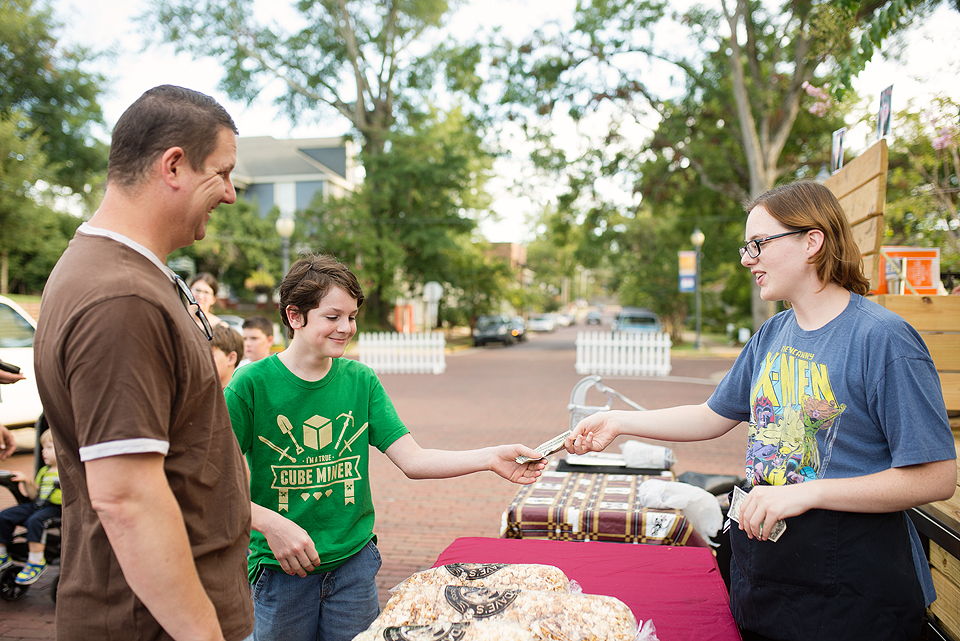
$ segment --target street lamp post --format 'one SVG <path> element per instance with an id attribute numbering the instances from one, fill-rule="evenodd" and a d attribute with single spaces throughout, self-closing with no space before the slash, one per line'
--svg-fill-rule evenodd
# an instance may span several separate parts
<path id="1" fill-rule="evenodd" d="M 283 273 L 282 277 L 286 275 L 289 270 L 290 264 L 289 258 L 290 240 L 295 228 L 295 223 L 292 217 L 286 217 L 282 216 L 277 219 L 275 226 L 277 233 L 281 238 L 282 244 Z"/>
<path id="2" fill-rule="evenodd" d="M 696 264 L 695 268 L 696 272 L 695 292 L 696 302 L 696 334 L 695 349 L 701 350 L 701 250 L 706 237 L 698 227 L 695 228 L 691 235 L 690 239 L 695 248 Z"/>

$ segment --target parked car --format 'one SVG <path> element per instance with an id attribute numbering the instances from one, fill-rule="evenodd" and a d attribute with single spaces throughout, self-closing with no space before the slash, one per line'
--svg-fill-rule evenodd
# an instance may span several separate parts
<path id="1" fill-rule="evenodd" d="M 497 315 L 488 315 L 479 317 L 475 328 L 473 332 L 474 341 L 474 345 L 478 347 L 491 342 L 499 342 L 504 344 L 505 346 L 510 345 L 515 341 L 511 319 L 502 313 Z"/>
<path id="2" fill-rule="evenodd" d="M 21 372 L 26 378 L 15 383 L 0 386 L 0 423 L 12 428 L 33 426 L 43 411 L 36 383 L 33 350 L 36 322 L 24 309 L 7 297 L 0 296 L 0 360 L 19 367 Z"/>
<path id="3" fill-rule="evenodd" d="M 589 310 L 586 316 L 586 325 L 598 325 L 602 324 L 602 313 L 598 311 L 594 310 Z"/>
<path id="4" fill-rule="evenodd" d="M 575 324 L 575 317 L 567 314 L 559 313 L 553 313 L 549 314 L 553 319 L 556 327 L 566 327 Z"/>
<path id="5" fill-rule="evenodd" d="M 622 332 L 661 332 L 661 327 L 660 320 L 657 314 L 649 310 L 637 308 L 624 308 L 617 315 L 612 327 L 613 331 Z"/>
<path id="6" fill-rule="evenodd" d="M 242 334 L 243 331 L 242 326 L 244 319 L 241 317 L 233 315 L 221 315 L 217 318 L 219 318 L 221 322 L 226 324 L 237 331 L 238 333 Z"/>
<path id="7" fill-rule="evenodd" d="M 527 322 L 527 328 L 529 331 L 540 332 L 552 332 L 556 330 L 556 321 L 551 315 L 547 314 L 531 316 Z"/>
<path id="8" fill-rule="evenodd" d="M 512 316 L 511 321 L 512 333 L 517 342 L 522 342 L 527 340 L 527 332 L 526 322 L 522 316 Z"/>

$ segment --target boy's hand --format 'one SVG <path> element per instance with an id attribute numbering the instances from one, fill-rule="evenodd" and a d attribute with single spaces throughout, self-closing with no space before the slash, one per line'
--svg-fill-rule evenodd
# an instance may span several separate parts
<path id="1" fill-rule="evenodd" d="M 268 544 L 284 571 L 290 575 L 297 575 L 305 577 L 320 565 L 320 559 L 314 543 L 308 533 L 294 522 L 274 512 L 270 520 L 269 525 L 261 530 L 267 540 Z"/>
<path id="2" fill-rule="evenodd" d="M 514 460 L 521 455 L 533 458 L 539 457 L 541 455 L 531 448 L 520 444 L 502 446 L 495 448 L 492 464 L 490 469 L 502 477 L 512 482 L 520 484 L 530 484 L 536 481 L 547 464 L 547 458 L 542 458 L 524 463 L 518 463 Z"/>
<path id="3" fill-rule="evenodd" d="M 30 482 L 33 480 L 29 476 L 19 471 L 13 471 L 11 474 L 11 480 L 15 482 Z"/>

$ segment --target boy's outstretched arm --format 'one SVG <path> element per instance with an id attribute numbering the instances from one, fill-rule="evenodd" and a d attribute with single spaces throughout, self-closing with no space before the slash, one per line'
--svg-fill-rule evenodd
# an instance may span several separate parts
<path id="1" fill-rule="evenodd" d="M 473 450 L 445 450 L 423 449 L 416 442 L 411 434 L 406 434 L 393 443 L 385 452 L 390 459 L 409 479 L 430 479 L 449 478 L 481 471 L 493 471 L 502 477 L 515 483 L 528 484 L 535 482 L 546 465 L 546 459 L 520 464 L 516 463 L 515 458 L 520 455 L 535 457 L 540 455 L 532 448 L 519 444 L 495 446 Z"/>

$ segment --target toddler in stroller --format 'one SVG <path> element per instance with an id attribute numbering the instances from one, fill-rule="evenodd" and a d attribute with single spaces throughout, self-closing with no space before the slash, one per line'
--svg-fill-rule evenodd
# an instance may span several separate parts
<path id="1" fill-rule="evenodd" d="M 59 559 L 59 536 L 50 534 L 50 529 L 59 529 L 61 514 L 61 495 L 55 453 L 51 434 L 48 430 L 41 433 L 37 444 L 43 464 L 34 478 L 18 472 L 0 472 L 0 483 L 8 488 L 18 501 L 18 505 L 0 512 L 0 596 L 6 600 L 15 600 L 21 598 L 29 587 L 47 570 L 49 563 Z M 17 526 L 23 526 L 27 531 L 18 537 L 13 536 Z M 25 544 L 14 539 L 23 537 L 27 540 Z M 38 428 L 43 422 L 42 418 L 38 423 Z"/>

